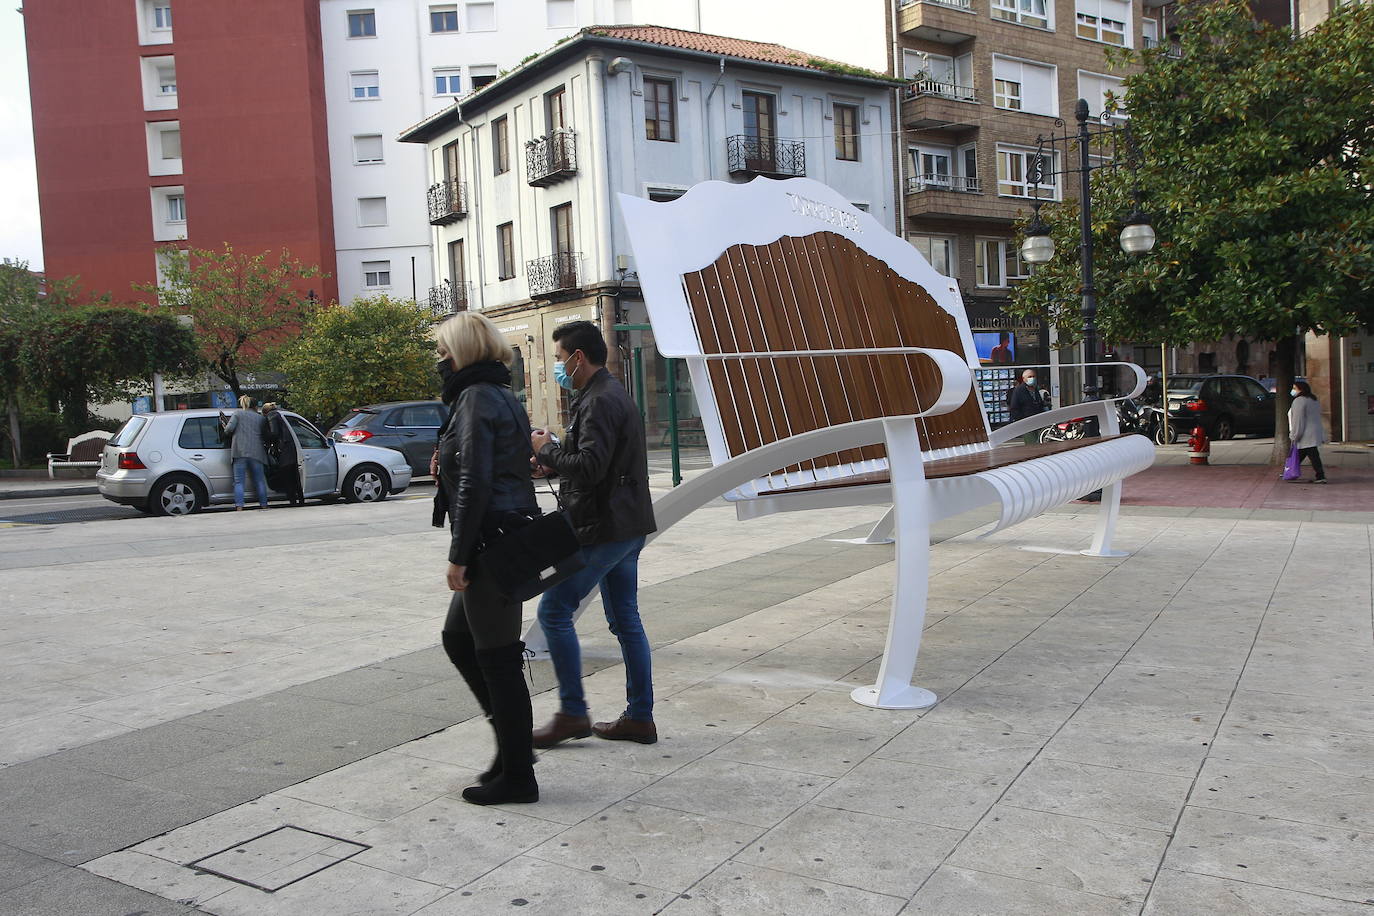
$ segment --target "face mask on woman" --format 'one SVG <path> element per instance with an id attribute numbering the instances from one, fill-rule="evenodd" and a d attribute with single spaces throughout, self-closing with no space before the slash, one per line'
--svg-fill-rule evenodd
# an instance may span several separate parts
<path id="1" fill-rule="evenodd" d="M 441 360 L 436 363 L 436 370 L 443 382 L 447 382 L 449 378 L 456 372 L 453 368 L 451 360 L 446 358 Z"/>
<path id="2" fill-rule="evenodd" d="M 1300 396 L 1301 392 L 1295 388 L 1290 391 L 1290 395 L 1295 398 Z"/>

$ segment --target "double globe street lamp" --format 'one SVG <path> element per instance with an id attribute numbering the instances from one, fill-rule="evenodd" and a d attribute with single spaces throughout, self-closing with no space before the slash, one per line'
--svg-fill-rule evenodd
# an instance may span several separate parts
<path id="1" fill-rule="evenodd" d="M 1122 163 L 1118 154 L 1123 141 L 1127 156 L 1124 164 L 1136 175 L 1140 166 L 1140 154 L 1128 126 L 1105 124 L 1091 128 L 1088 102 L 1079 98 L 1075 111 L 1078 129 L 1076 134 L 1064 133 L 1037 136 L 1037 150 L 1027 175 L 1032 185 L 1033 217 L 1025 229 L 1020 253 L 1023 260 L 1035 266 L 1052 260 L 1056 252 L 1049 226 L 1042 221 L 1040 211 L 1043 201 L 1040 185 L 1048 176 L 1050 185 L 1056 184 L 1056 173 L 1078 174 L 1080 205 L 1080 259 L 1082 278 L 1083 362 L 1088 365 L 1096 361 L 1096 320 L 1097 306 L 1093 267 L 1092 208 L 1090 192 L 1090 173 L 1096 169 L 1121 167 Z M 1136 181 L 1133 193 L 1133 210 L 1125 217 L 1119 239 L 1122 250 L 1129 254 L 1143 254 L 1153 249 L 1156 238 L 1148 217 L 1141 208 L 1142 193 Z M 1066 162 L 1071 146 L 1076 143 L 1078 150 L 1078 166 L 1055 169 L 1061 151 Z M 1101 157 L 1094 164 L 1091 152 L 1095 145 L 1099 150 L 1109 142 L 1113 155 Z M 1084 384 L 1084 395 L 1089 398 L 1097 397 L 1098 385 Z M 1050 160 L 1047 168 L 1047 148 Z"/>

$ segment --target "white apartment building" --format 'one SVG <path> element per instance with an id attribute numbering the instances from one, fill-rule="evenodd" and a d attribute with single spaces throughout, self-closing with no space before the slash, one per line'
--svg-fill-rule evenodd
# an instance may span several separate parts
<path id="1" fill-rule="evenodd" d="M 422 149 L 395 141 L 401 130 L 453 104 L 455 99 L 487 84 L 532 52 L 543 50 L 588 24 L 629 22 L 631 0 L 459 0 L 450 4 L 392 0 L 321 0 L 320 9 L 337 266 L 335 271 L 341 303 L 376 293 L 422 298 L 433 283 L 424 190 L 427 173 Z"/>
<path id="2" fill-rule="evenodd" d="M 434 301 L 450 309 L 479 308 L 494 318 L 519 355 L 515 383 L 535 423 L 562 427 L 567 396 L 552 384 L 552 330 L 568 320 L 597 321 L 612 346 L 611 366 L 644 398 L 651 431 L 663 414 L 666 380 L 648 331 L 630 327 L 647 321 L 634 275 L 634 258 L 614 198 L 619 193 L 670 201 L 701 181 L 807 176 L 823 182 L 894 229 L 892 80 L 855 68 L 817 66 L 816 56 L 775 45 L 657 27 L 629 26 L 589 29 L 401 134 L 402 142 L 421 144 L 432 177 Z"/>

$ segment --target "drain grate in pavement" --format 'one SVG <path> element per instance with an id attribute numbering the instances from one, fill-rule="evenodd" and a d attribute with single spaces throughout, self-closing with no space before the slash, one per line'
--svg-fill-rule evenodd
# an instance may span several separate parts
<path id="1" fill-rule="evenodd" d="M 340 863 L 370 848 L 366 845 L 290 825 L 285 825 L 186 864 L 186 867 L 213 875 L 269 893 L 273 893 Z"/>

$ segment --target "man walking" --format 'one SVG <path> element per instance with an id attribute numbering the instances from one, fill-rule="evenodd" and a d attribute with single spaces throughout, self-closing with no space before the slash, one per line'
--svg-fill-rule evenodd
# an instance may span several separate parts
<path id="1" fill-rule="evenodd" d="M 1021 382 L 1012 389 L 1009 398 L 1009 411 L 1012 422 L 1042 413 L 1048 408 L 1036 386 L 1035 369 L 1025 369 L 1021 375 Z M 1029 445 L 1038 443 L 1039 431 L 1032 431 L 1023 435 L 1023 442 Z"/>
<path id="2" fill-rule="evenodd" d="M 548 748 L 566 740 L 590 736 L 652 744 L 658 739 L 653 717 L 650 650 L 637 607 L 637 564 L 647 534 L 656 530 L 648 486 L 645 434 L 639 411 L 623 386 L 606 369 L 607 346 L 598 328 L 589 321 L 574 321 L 555 329 L 555 380 L 565 389 L 576 391 L 565 439 L 557 444 L 545 430 L 533 430 L 531 440 L 539 465 L 560 475 L 560 496 L 584 548 L 587 564 L 583 570 L 544 593 L 537 612 L 559 684 L 560 708 L 549 724 L 532 732 L 535 748 Z M 591 724 L 583 690 L 580 650 L 573 619 L 582 600 L 598 585 L 610 630 L 618 639 L 626 672 L 627 709 L 616 721 Z"/>

